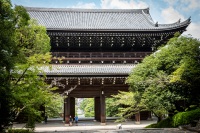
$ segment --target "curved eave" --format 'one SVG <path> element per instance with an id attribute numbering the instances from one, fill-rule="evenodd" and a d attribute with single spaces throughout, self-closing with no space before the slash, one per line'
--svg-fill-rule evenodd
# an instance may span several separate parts
<path id="1" fill-rule="evenodd" d="M 125 31 L 130 32 L 152 32 L 150 31 L 155 32 L 159 32 L 170 31 L 179 29 L 184 28 L 185 30 L 190 23 L 191 23 L 191 19 L 189 17 L 188 19 L 175 26 L 171 27 L 154 28 L 150 29 L 74 29 L 58 28 L 47 28 L 47 31 L 99 31 L 103 32 L 106 31 L 115 32 L 120 31 L 124 32 L 122 31 L 127 32 Z"/>

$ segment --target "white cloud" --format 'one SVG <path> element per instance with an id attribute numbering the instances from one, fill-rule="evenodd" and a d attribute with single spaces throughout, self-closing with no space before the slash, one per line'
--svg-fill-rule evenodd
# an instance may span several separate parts
<path id="1" fill-rule="evenodd" d="M 192 9 L 199 8 L 200 6 L 200 1 L 198 0 L 184 0 L 187 1 L 189 3 L 188 8 L 188 9 Z"/>
<path id="2" fill-rule="evenodd" d="M 163 0 L 171 6 L 174 6 L 178 4 L 181 9 L 187 11 L 197 9 L 200 7 L 200 1 L 198 0 Z"/>
<path id="3" fill-rule="evenodd" d="M 79 2 L 75 5 L 70 7 L 71 8 L 81 8 L 90 9 L 94 9 L 98 7 L 94 4 L 96 3 L 87 3 Z"/>
<path id="4" fill-rule="evenodd" d="M 139 1 L 140 2 L 136 2 L 133 0 L 127 0 L 129 1 L 125 0 L 101 0 L 101 8 L 104 9 L 134 9 L 147 8 L 148 6 L 145 2 Z"/>
<path id="5" fill-rule="evenodd" d="M 192 37 L 200 39 L 200 33 L 199 35 L 200 31 L 200 23 L 194 23 L 192 22 L 188 27 L 186 32 L 183 33 L 183 35 L 186 35 L 191 34 L 192 36 Z"/>
<path id="6" fill-rule="evenodd" d="M 185 20 L 184 16 L 182 15 L 171 6 L 169 8 L 163 9 L 161 13 L 161 17 L 163 18 L 165 23 L 173 23 L 179 20 L 179 19 L 184 20 Z"/>
<path id="7" fill-rule="evenodd" d="M 186 20 L 186 18 L 171 6 L 167 8 L 162 10 L 161 15 L 162 18 L 164 23 L 173 23 L 177 21 L 179 19 L 183 20 L 182 21 Z M 192 35 L 192 37 L 200 39 L 200 23 L 193 23 L 193 22 L 187 27 L 187 31 L 182 34 L 184 35 L 188 35 L 188 34 Z M 193 7 L 191 6 L 193 5 L 188 5 L 192 7 L 187 7 L 189 8 Z M 187 1 L 189 0 L 184 0 Z"/>
<path id="8" fill-rule="evenodd" d="M 171 6 L 172 6 L 178 1 L 176 0 L 164 0 L 164 2 L 166 2 Z"/>

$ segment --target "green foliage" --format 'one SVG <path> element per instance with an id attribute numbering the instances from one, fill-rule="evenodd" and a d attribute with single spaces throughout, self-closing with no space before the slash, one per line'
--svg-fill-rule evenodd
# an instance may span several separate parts
<path id="1" fill-rule="evenodd" d="M 12 95 L 10 87 L 10 72 L 13 67 L 16 60 L 15 56 L 17 55 L 17 51 L 15 51 L 16 46 L 14 38 L 15 36 L 15 27 L 16 23 L 13 21 L 15 20 L 14 11 L 11 7 L 12 7 L 10 0 L 1 0 L 0 3 L 0 82 L 1 80 L 0 85 L 0 132 L 5 128 L 7 128 L 12 120 L 13 120 L 12 111 L 12 104 L 11 99 L 12 101 Z"/>
<path id="2" fill-rule="evenodd" d="M 106 116 L 109 117 L 116 117 L 118 113 L 118 108 L 121 106 L 117 106 L 115 105 L 116 99 L 115 98 L 106 98 Z"/>
<path id="3" fill-rule="evenodd" d="M 139 64 L 133 69 L 130 75 L 127 80 L 127 82 L 130 86 L 130 90 L 134 92 L 140 93 L 141 99 L 142 100 L 138 101 L 141 105 L 146 106 L 147 109 L 151 111 L 157 116 L 159 121 L 160 121 L 165 114 L 173 111 L 175 113 L 176 110 L 181 111 L 185 109 L 190 107 L 190 105 L 194 105 L 199 106 L 200 100 L 199 90 L 200 74 L 200 41 L 189 37 L 177 37 L 177 36 L 169 40 L 167 44 L 151 55 L 147 57 Z M 184 101 L 184 105 L 180 105 L 181 101 Z"/>
<path id="4" fill-rule="evenodd" d="M 87 101 L 87 105 L 86 105 L 84 110 L 85 114 L 85 117 L 94 117 L 94 99 L 92 98 L 88 98 Z"/>
<path id="5" fill-rule="evenodd" d="M 51 118 L 54 117 L 60 117 L 60 114 L 63 113 L 63 107 L 64 101 L 63 97 L 62 97 L 58 94 L 54 94 L 54 96 L 52 98 L 52 102 L 49 102 L 49 103 L 45 105 L 45 111 L 47 116 Z"/>
<path id="6" fill-rule="evenodd" d="M 45 83 L 45 76 L 37 76 L 43 74 L 43 71 L 41 70 L 41 66 L 48 65 L 51 59 L 51 56 L 49 52 L 50 48 L 50 40 L 46 32 L 45 27 L 38 25 L 35 20 L 31 20 L 25 9 L 21 6 L 15 6 L 13 9 L 10 0 L 1 0 L 0 3 L 0 13 L 1 11 L 0 20 L 0 80 L 1 81 L 0 88 L 0 132 L 5 128 L 7 128 L 12 121 L 17 118 L 20 113 L 24 110 L 28 116 L 28 122 L 34 129 L 34 122 L 40 115 L 40 106 L 46 104 L 47 106 L 53 103 L 54 97 L 57 96 L 52 93 L 52 89 L 49 85 Z"/>
<path id="7" fill-rule="evenodd" d="M 83 110 L 83 111 L 85 115 L 85 117 L 94 117 L 94 99 L 92 98 L 87 98 L 83 99 L 83 100 L 80 105 L 80 109 Z"/>
<path id="8" fill-rule="evenodd" d="M 9 128 L 8 133 L 33 133 L 33 131 L 26 129 L 10 129 Z"/>
<path id="9" fill-rule="evenodd" d="M 94 99 L 92 98 L 85 98 L 80 104 L 80 109 L 84 111 L 85 117 L 93 117 L 94 115 Z M 117 107 L 115 103 L 116 101 L 116 99 L 114 98 L 106 98 L 106 116 L 111 117 L 117 116 L 118 109 L 118 105 Z"/>
<path id="10" fill-rule="evenodd" d="M 177 127 L 181 125 L 185 125 L 190 123 L 194 120 L 199 120 L 200 118 L 200 108 L 198 109 L 197 109 L 189 111 L 184 112 L 180 112 L 175 115 L 174 115 L 172 119 L 173 119 L 173 122 L 172 123 L 174 127 Z"/>
<path id="11" fill-rule="evenodd" d="M 149 78 L 146 83 L 149 86 L 148 89 L 145 90 L 142 96 L 141 104 L 145 105 L 149 110 L 150 110 L 158 117 L 159 121 L 163 118 L 164 118 L 164 115 L 168 113 L 168 110 L 171 110 L 175 108 L 173 104 L 172 103 L 175 98 L 176 100 L 176 98 L 167 88 L 168 82 L 168 77 L 165 73 L 160 71 L 156 75 L 156 77 Z"/>
<path id="12" fill-rule="evenodd" d="M 28 116 L 28 120 L 25 126 L 27 128 L 31 129 L 33 132 L 35 128 L 36 119 L 36 116 L 33 114 L 29 113 Z"/>
<path id="13" fill-rule="evenodd" d="M 115 100 L 115 102 L 111 105 L 119 108 L 118 109 L 117 116 L 120 118 L 115 122 L 119 122 L 126 121 L 127 118 L 130 118 L 135 114 L 141 111 L 146 110 L 145 106 L 141 105 L 139 101 L 141 100 L 141 97 L 139 93 L 135 92 L 134 93 L 132 92 L 126 92 L 118 91 L 120 92 L 116 95 L 113 95 L 113 97 Z"/>
<path id="14" fill-rule="evenodd" d="M 194 120 L 199 120 L 200 118 L 200 109 L 197 109 L 193 110 L 184 112 L 180 112 L 176 114 L 172 117 L 169 117 L 155 124 L 148 125 L 146 128 L 168 128 L 177 127 L 181 125 L 191 124 Z"/>
<path id="15" fill-rule="evenodd" d="M 173 118 L 169 117 L 165 119 L 164 119 L 161 121 L 155 124 L 152 124 L 145 127 L 147 128 L 172 128 L 173 127 L 172 124 L 172 119 Z"/>
<path id="16" fill-rule="evenodd" d="M 46 28 L 43 26 L 38 25 L 38 23 L 34 20 L 29 20 L 28 22 L 27 20 L 27 25 L 24 26 L 17 29 L 16 40 L 17 45 L 19 46 L 21 54 L 20 52 L 20 58 L 23 59 L 23 57 L 29 57 L 34 55 L 35 54 L 45 54 L 50 51 L 50 39 L 46 33 Z"/>

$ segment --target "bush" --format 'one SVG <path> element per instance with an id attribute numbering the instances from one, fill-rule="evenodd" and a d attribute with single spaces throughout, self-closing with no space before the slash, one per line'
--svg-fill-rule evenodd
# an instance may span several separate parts
<path id="1" fill-rule="evenodd" d="M 200 108 L 198 109 L 197 109 L 185 112 L 180 112 L 173 116 L 173 121 L 172 125 L 175 127 L 177 127 L 181 125 L 184 125 L 192 123 L 194 120 L 198 120 L 200 117 Z"/>
<path id="2" fill-rule="evenodd" d="M 170 117 L 167 118 L 155 124 L 152 124 L 145 127 L 147 128 L 171 128 L 172 126 L 172 118 Z"/>
<path id="3" fill-rule="evenodd" d="M 33 132 L 27 129 L 10 129 L 9 128 L 8 133 L 33 133 Z"/>
<path id="4" fill-rule="evenodd" d="M 146 128 L 158 128 L 157 125 L 157 123 L 152 123 L 154 124 L 151 124 L 145 127 Z"/>
<path id="5" fill-rule="evenodd" d="M 152 124 L 145 127 L 147 128 L 164 128 L 177 127 L 181 125 L 191 124 L 195 121 L 193 120 L 199 120 L 200 118 L 200 108 L 198 109 L 197 109 L 185 112 L 180 112 L 175 115 L 171 118 L 172 117 L 169 117 L 155 124 Z"/>

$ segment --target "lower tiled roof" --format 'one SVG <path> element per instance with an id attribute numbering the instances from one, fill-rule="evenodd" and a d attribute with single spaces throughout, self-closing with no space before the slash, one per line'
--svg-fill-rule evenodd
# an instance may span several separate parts
<path id="1" fill-rule="evenodd" d="M 50 67 L 42 67 L 42 69 L 46 74 L 47 76 L 54 75 L 88 75 L 128 75 L 131 71 L 134 66 L 134 64 L 115 64 L 111 65 L 101 64 L 96 65 L 98 64 L 92 65 L 94 64 L 88 65 L 76 65 L 61 64 L 57 65 L 50 65 Z"/>

